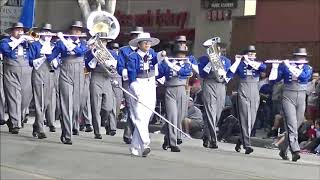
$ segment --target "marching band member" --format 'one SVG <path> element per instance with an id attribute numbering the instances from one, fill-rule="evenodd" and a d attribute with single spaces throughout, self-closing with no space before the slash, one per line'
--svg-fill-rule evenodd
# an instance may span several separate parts
<path id="1" fill-rule="evenodd" d="M 34 40 L 30 37 L 25 35 L 20 35 L 23 34 L 25 29 L 22 23 L 19 22 L 14 24 L 11 28 L 7 29 L 7 32 L 10 32 L 10 37 L 2 40 L 0 44 L 0 48 L 4 58 L 3 65 L 4 74 L 3 79 L 3 85 L 6 99 L 8 107 L 9 117 L 10 120 L 7 123 L 9 130 L 12 134 L 18 134 L 19 130 L 22 126 L 22 121 L 25 117 L 26 111 L 32 99 L 32 95 L 31 76 L 32 69 L 29 64 L 28 50 L 29 46 L 29 40 Z"/>
<path id="2" fill-rule="evenodd" d="M 45 58 L 50 55 L 54 46 L 54 45 L 51 41 L 52 37 L 49 33 L 51 33 L 52 28 L 51 24 L 44 24 L 41 30 L 42 34 L 48 33 L 47 35 L 41 35 L 39 41 L 33 42 L 30 46 L 29 56 L 31 63 L 33 67 L 32 76 L 32 84 L 33 96 L 35 104 L 35 113 L 36 111 L 34 126 L 33 124 L 34 130 L 33 135 L 38 137 L 40 139 L 46 138 L 44 131 L 44 118 L 46 120 L 51 132 L 55 132 L 55 128 L 53 124 L 55 119 L 55 110 L 56 102 L 52 100 L 54 92 L 55 75 L 52 68 L 57 68 L 58 62 L 55 58 L 51 63 Z"/>
<path id="3" fill-rule="evenodd" d="M 116 59 L 117 57 L 114 51 L 108 50 L 115 59 L 113 60 L 106 60 L 107 64 L 103 64 L 99 63 L 90 50 L 85 55 L 85 59 L 86 67 L 91 71 L 90 88 L 90 94 L 92 117 L 92 121 L 95 137 L 95 139 L 102 139 L 100 131 L 100 127 L 101 119 L 105 124 L 106 128 L 110 128 L 110 135 L 115 135 L 116 131 L 116 114 L 113 110 L 116 105 L 114 93 L 112 89 L 111 80 L 112 73 L 117 73 L 106 69 L 114 68 L 114 71 L 116 71 L 117 60 Z M 108 41 L 108 37 L 104 34 L 100 38 L 100 39 L 105 47 Z"/>
<path id="4" fill-rule="evenodd" d="M 179 128 L 179 124 L 182 124 L 182 120 L 185 118 L 187 110 L 186 111 L 187 106 L 186 105 L 188 100 L 185 87 L 186 87 L 187 79 L 192 73 L 192 69 L 191 64 L 188 59 L 186 55 L 188 52 L 187 46 L 176 44 L 173 49 L 175 56 L 173 57 L 182 58 L 187 58 L 184 60 L 168 60 L 167 58 L 158 65 L 159 74 L 156 79 L 160 78 L 165 77 L 165 84 L 166 89 L 165 98 L 165 102 L 167 113 L 167 117 L 170 122 Z M 169 147 L 171 148 L 171 152 L 180 152 L 177 141 L 178 135 L 177 129 L 173 127 L 168 125 L 167 128 L 164 139 L 163 148 L 165 151 Z"/>
<path id="5" fill-rule="evenodd" d="M 309 80 L 312 76 L 312 67 L 307 64 L 299 63 L 292 63 L 288 60 L 284 60 L 282 64 L 273 64 L 269 79 L 279 81 L 284 80 L 284 84 L 282 96 L 282 103 L 285 122 L 286 128 L 286 135 L 284 143 L 280 145 L 280 152 L 279 154 L 283 160 L 288 160 L 287 152 L 289 147 L 292 154 L 292 161 L 296 161 L 300 159 L 300 154 L 299 156 L 300 149 L 298 139 L 298 129 L 304 120 L 304 116 L 306 105 L 305 98 L 306 100 L 306 94 L 307 84 Z M 299 61 L 305 61 L 308 55 L 306 49 L 307 48 L 297 48 L 293 53 L 294 60 Z M 272 77 L 275 73 L 277 76 Z"/>
<path id="6" fill-rule="evenodd" d="M 231 61 L 226 57 L 221 55 L 220 48 L 220 37 L 216 37 L 203 42 L 204 47 L 208 48 L 213 44 L 211 43 L 216 43 L 217 45 L 219 60 L 223 65 L 223 69 L 219 69 L 218 72 L 214 72 L 213 66 L 215 66 L 207 55 L 203 56 L 199 58 L 199 69 L 200 77 L 203 78 L 202 88 L 203 94 L 203 102 L 207 117 L 205 118 L 206 124 L 206 132 L 203 138 L 204 143 L 204 147 L 214 148 L 214 149 L 218 148 L 217 143 L 217 135 L 216 128 L 225 104 L 226 90 L 226 84 L 228 80 L 226 76 L 226 73 L 229 69 L 231 65 Z"/>
<path id="7" fill-rule="evenodd" d="M 122 76 L 123 80 L 122 82 L 122 86 L 127 90 L 129 90 L 128 72 L 127 68 L 127 64 L 129 55 L 137 50 L 137 47 L 132 47 L 134 46 L 126 45 L 128 46 L 121 47 L 119 50 L 118 56 L 119 58 L 118 62 L 117 67 L 118 74 Z M 131 139 L 133 131 L 134 126 L 131 119 L 130 114 L 130 98 L 131 97 L 126 94 L 124 94 L 124 95 L 126 102 L 126 109 L 125 111 L 127 115 L 127 119 L 125 129 L 124 128 L 123 141 L 127 144 L 131 144 Z M 143 27 L 136 27 L 135 30 L 130 32 L 131 38 L 131 39 L 135 39 L 139 34 L 143 32 Z"/>
<path id="8" fill-rule="evenodd" d="M 2 125 L 6 124 L 5 115 L 5 98 L 3 86 L 3 56 L 1 50 L 0 53 L 0 125 Z"/>
<path id="9" fill-rule="evenodd" d="M 142 103 L 147 106 L 151 109 L 155 109 L 156 99 L 155 70 L 155 66 L 158 62 L 157 61 L 157 55 L 150 47 L 157 45 L 160 41 L 159 39 L 151 37 L 149 33 L 140 33 L 137 38 L 134 39 L 129 42 L 129 46 L 138 47 L 137 51 L 130 54 L 128 60 L 127 64 L 130 87 L 131 92 L 137 97 L 140 103 L 132 100 L 130 109 L 131 111 L 130 115 L 133 123 L 135 127 L 134 128 L 130 150 L 131 154 L 135 156 L 139 156 L 142 154 L 143 157 L 145 157 L 149 154 L 151 150 L 149 146 L 150 142 L 148 127 L 149 122 L 151 115 L 154 113 L 148 109 L 141 104 Z"/>
<path id="10" fill-rule="evenodd" d="M 187 58 L 188 58 L 192 68 L 193 73 L 193 77 L 197 76 L 199 73 L 198 65 L 198 61 L 196 57 L 189 53 L 188 55 L 187 53 Z M 182 35 L 180 35 L 175 37 L 175 44 L 181 45 L 182 46 L 186 46 L 188 48 L 187 44 L 187 40 L 186 36 Z M 178 139 L 177 141 L 178 145 L 182 144 L 181 132 L 178 132 Z M 180 129 L 182 129 L 182 125 L 180 122 L 177 127 Z M 186 108 L 185 108 L 187 111 L 188 104 L 186 101 Z M 191 94 L 187 93 L 187 96 L 191 96 L 189 95 Z M 188 92 L 190 92 L 190 91 L 191 90 L 187 89 Z M 189 83 L 189 81 L 186 82 Z M 189 78 L 191 78 L 190 76 Z"/>
<path id="11" fill-rule="evenodd" d="M 253 152 L 251 145 L 250 137 L 252 129 L 254 125 L 259 104 L 260 97 L 259 96 L 259 91 L 258 84 L 261 71 L 262 73 L 266 69 L 266 65 L 262 63 L 255 61 L 256 55 L 255 46 L 251 45 L 245 50 L 243 57 L 239 56 L 236 56 L 235 61 L 230 68 L 227 74 L 228 77 L 233 77 L 236 73 L 240 78 L 238 89 L 238 109 L 240 116 L 240 120 L 242 136 L 242 143 L 245 150 L 245 154 L 249 154 Z M 237 143 L 235 150 L 240 153 L 240 143 Z"/>
<path id="12" fill-rule="evenodd" d="M 61 123 L 62 133 L 60 139 L 64 144 L 72 145 L 71 136 L 71 130 L 73 135 L 78 135 L 78 121 L 80 113 L 80 101 L 83 87 L 84 83 L 84 78 L 83 57 L 86 51 L 87 51 L 87 47 L 84 41 L 79 39 L 83 29 L 82 21 L 75 21 L 73 25 L 71 25 L 70 30 L 71 35 L 76 35 L 65 39 L 64 35 L 60 32 L 57 34 L 60 40 L 56 44 L 53 50 L 51 55 L 47 57 L 47 60 L 51 61 L 61 54 L 61 63 L 59 78 L 60 103 L 61 107 Z"/>

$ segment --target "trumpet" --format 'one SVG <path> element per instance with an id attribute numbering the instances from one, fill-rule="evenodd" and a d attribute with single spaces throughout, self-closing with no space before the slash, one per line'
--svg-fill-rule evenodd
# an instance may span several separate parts
<path id="1" fill-rule="evenodd" d="M 272 59 L 269 60 L 265 60 L 264 63 L 279 64 L 283 63 L 283 62 L 287 60 Z M 302 64 L 306 64 L 309 62 L 305 60 L 289 60 L 289 63 L 295 63 Z"/>

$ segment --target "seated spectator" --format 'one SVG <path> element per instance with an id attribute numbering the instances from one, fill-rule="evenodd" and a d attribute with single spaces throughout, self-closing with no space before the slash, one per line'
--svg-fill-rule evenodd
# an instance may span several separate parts
<path id="1" fill-rule="evenodd" d="M 279 134 L 283 133 L 285 130 L 284 125 L 284 121 L 282 115 L 278 114 L 276 115 L 275 116 L 275 117 L 273 121 L 273 125 L 270 131 L 268 132 L 267 137 L 270 138 L 277 138 Z"/>
<path id="2" fill-rule="evenodd" d="M 301 149 L 303 152 L 312 153 L 319 153 L 319 151 L 318 147 L 320 143 L 320 120 L 318 119 L 314 125 L 310 125 L 312 126 L 307 130 L 307 136 L 309 139 L 300 143 Z"/>
<path id="3" fill-rule="evenodd" d="M 239 135 L 240 131 L 240 127 L 238 119 L 233 115 L 232 105 L 230 106 L 226 106 L 222 114 L 219 122 L 218 123 L 218 129 L 219 127 L 218 135 L 217 137 L 218 141 L 225 142 L 227 141 L 229 137 Z"/>
<path id="4" fill-rule="evenodd" d="M 279 145 L 283 143 L 284 142 L 286 133 L 283 133 L 279 135 L 274 141 L 271 145 L 266 145 L 265 147 L 269 149 L 279 149 Z"/>
<path id="5" fill-rule="evenodd" d="M 198 133 L 202 133 L 204 125 L 203 118 L 203 116 L 201 110 L 194 105 L 193 100 L 191 97 L 189 100 L 188 106 L 187 117 L 182 121 L 182 125 L 184 132 L 191 135 L 191 137 L 195 137 L 193 136 L 200 134 Z"/>
<path id="6" fill-rule="evenodd" d="M 308 85 L 307 93 L 308 95 L 307 100 L 306 117 L 307 119 L 312 121 L 315 122 L 316 118 L 319 117 L 320 117 L 320 112 L 318 108 L 320 99 L 319 97 L 319 93 L 317 93 L 316 89 L 318 84 L 320 83 L 319 73 L 313 73 L 312 80 Z"/>

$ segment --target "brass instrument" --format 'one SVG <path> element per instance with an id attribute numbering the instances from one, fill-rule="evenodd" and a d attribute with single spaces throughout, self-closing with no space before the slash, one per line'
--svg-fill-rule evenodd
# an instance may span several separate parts
<path id="1" fill-rule="evenodd" d="M 93 36 L 88 40 L 88 44 L 91 48 L 91 51 L 93 55 L 99 63 L 105 66 L 108 74 L 112 74 L 116 73 L 116 69 L 115 65 L 109 65 L 110 61 L 117 62 L 109 51 L 102 42 L 100 38 L 102 33 L 106 33 L 107 35 L 108 36 L 103 38 L 112 39 L 116 39 L 120 32 L 120 25 L 117 19 L 111 14 L 105 11 L 102 11 L 98 10 L 100 11 L 95 11 L 90 14 L 87 21 L 87 28 L 89 29 L 89 33 Z"/>
<path id="2" fill-rule="evenodd" d="M 219 71 L 225 72 L 224 71 L 224 66 L 221 60 L 220 59 L 219 50 L 216 42 L 212 42 L 212 45 L 207 48 L 207 53 L 209 57 L 213 71 L 213 72 L 215 75 L 217 81 L 220 82 L 224 82 L 224 76 L 220 74 L 219 75 Z"/>

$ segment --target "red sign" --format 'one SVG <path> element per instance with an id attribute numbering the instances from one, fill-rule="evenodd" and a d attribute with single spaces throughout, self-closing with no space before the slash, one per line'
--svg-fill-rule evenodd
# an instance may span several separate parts
<path id="1" fill-rule="evenodd" d="M 151 11 L 153 10 L 147 10 L 147 12 L 142 14 L 125 14 L 120 11 L 115 11 L 115 15 L 122 26 L 133 27 L 133 26 L 154 27 L 154 26 L 159 27 L 178 27 L 183 30 L 187 22 L 188 12 L 184 11 L 182 12 L 174 13 L 169 9 L 165 10 L 167 11 L 162 13 L 160 9 L 158 9 L 154 12 Z"/>
<path id="2" fill-rule="evenodd" d="M 224 10 L 208 10 L 207 15 L 208 20 L 213 21 L 218 21 L 231 20 L 231 18 L 232 10 L 228 9 Z"/>

